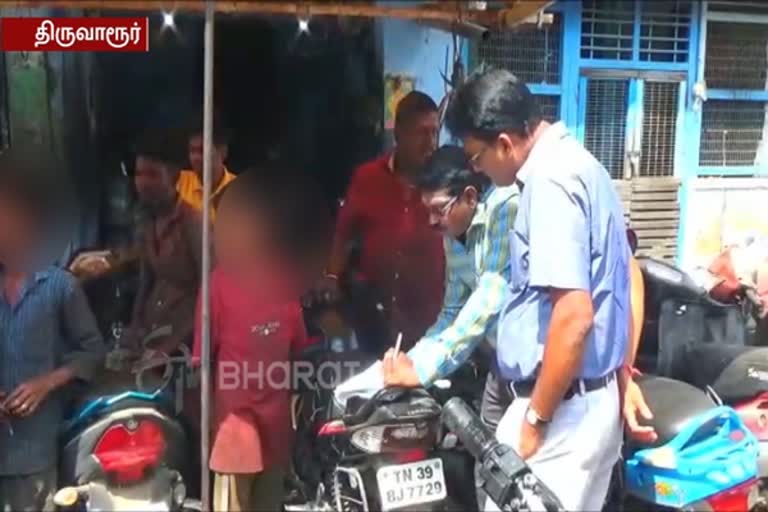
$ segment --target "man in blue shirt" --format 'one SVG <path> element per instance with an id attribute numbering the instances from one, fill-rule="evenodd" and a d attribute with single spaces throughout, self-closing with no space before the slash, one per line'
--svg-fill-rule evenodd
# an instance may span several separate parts
<path id="1" fill-rule="evenodd" d="M 526 85 L 506 70 L 491 70 L 474 74 L 458 91 L 447 117 L 448 130 L 463 139 L 465 150 L 476 169 L 488 175 L 497 186 L 516 184 L 522 189 L 518 212 L 510 239 L 511 267 L 510 294 L 499 319 L 497 353 L 500 375 L 514 399 L 497 428 L 497 439 L 516 448 L 537 474 L 558 495 L 567 510 L 601 510 L 607 492 L 612 469 L 619 456 L 622 434 L 618 383 L 630 342 L 630 255 L 622 206 L 609 176 L 603 166 L 570 135 L 563 124 L 543 121 L 534 99 Z"/>
<path id="2" fill-rule="evenodd" d="M 74 379 L 90 379 L 103 361 L 104 347 L 96 322 L 83 293 L 71 275 L 60 269 L 37 264 L 34 256 L 41 246 L 45 214 L 43 210 L 52 204 L 41 195 L 40 187 L 28 179 L 29 170 L 7 165 L 0 165 L 0 310 L 0 510 L 27 511 L 52 510 L 52 495 L 55 490 L 58 444 L 58 435 L 64 412 L 63 388 Z"/>

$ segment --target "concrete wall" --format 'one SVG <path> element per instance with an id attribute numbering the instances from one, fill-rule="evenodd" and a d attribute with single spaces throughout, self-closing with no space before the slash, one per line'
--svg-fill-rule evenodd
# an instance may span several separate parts
<path id="1" fill-rule="evenodd" d="M 384 19 L 379 22 L 383 61 L 383 79 L 389 74 L 402 74 L 412 77 L 414 81 L 414 88 L 430 95 L 438 105 L 445 94 L 445 87 L 440 71 L 450 76 L 453 60 L 453 48 L 452 35 L 448 32 L 432 29 L 408 20 Z M 448 135 L 444 132 L 441 136 L 441 143 L 448 143 Z M 387 134 L 386 145 L 391 144 L 391 133 Z M 445 70 L 446 51 L 449 65 Z M 385 103 L 384 108 L 389 108 Z"/>
<path id="2" fill-rule="evenodd" d="M 726 246 L 743 242 L 748 238 L 768 240 L 768 219 L 761 213 L 768 199 L 768 178 L 695 178 L 689 180 L 688 195 L 685 214 L 681 221 L 687 236 L 681 248 L 681 264 L 686 270 L 708 265 Z"/>

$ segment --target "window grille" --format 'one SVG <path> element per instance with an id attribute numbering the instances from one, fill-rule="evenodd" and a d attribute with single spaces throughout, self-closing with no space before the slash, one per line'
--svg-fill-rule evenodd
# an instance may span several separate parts
<path id="1" fill-rule="evenodd" d="M 652 82 L 646 81 L 644 87 L 644 96 L 641 153 L 639 172 L 640 177 L 650 177 L 673 176 L 679 93 L 679 84 L 675 82 Z"/>
<path id="2" fill-rule="evenodd" d="M 552 123 L 560 120 L 560 95 L 536 95 L 535 97 L 537 102 L 543 119 L 544 119 Z"/>
<path id="3" fill-rule="evenodd" d="M 764 136 L 768 135 L 766 109 L 766 103 L 749 101 L 709 100 L 703 104 L 702 119 L 702 127 L 700 151 L 700 166 L 746 166 L 751 167 L 756 165 L 757 154 Z"/>
<path id="4" fill-rule="evenodd" d="M 707 31 L 705 77 L 709 89 L 749 89 L 766 90 L 768 78 L 768 24 L 707 22 Z"/>
<path id="5" fill-rule="evenodd" d="M 633 40 L 635 9 L 635 2 L 631 0 L 583 0 L 581 57 L 587 59 L 632 60 L 633 56 Z"/>
<path id="6" fill-rule="evenodd" d="M 644 1 L 638 13 L 635 0 L 583 0 L 581 51 L 581 58 L 588 59 L 626 61 L 644 61 L 678 63 L 687 63 L 690 47 L 690 29 L 692 17 L 692 0 L 684 0 Z M 640 26 L 639 34 L 636 30 L 636 23 Z"/>
<path id="7" fill-rule="evenodd" d="M 668 0 L 666 1 L 647 1 L 642 4 L 642 10 L 640 30 L 640 61 L 684 63 L 688 61 L 692 3 L 688 0 Z"/>
<path id="8" fill-rule="evenodd" d="M 602 164 L 608 171 L 613 179 L 622 179 L 624 175 L 625 155 L 625 137 L 628 102 L 628 80 L 590 79 L 587 86 L 587 99 L 584 138 L 585 146 Z"/>
<path id="9" fill-rule="evenodd" d="M 549 25 L 545 25 L 540 29 L 532 25 L 522 25 L 511 30 L 497 31 L 492 31 L 487 39 L 477 44 L 472 46 L 473 56 L 473 62 L 486 64 L 495 67 L 509 70 L 526 83 L 536 83 L 559 84 L 561 71 L 562 25 L 560 15 L 555 12 L 553 23 Z"/>

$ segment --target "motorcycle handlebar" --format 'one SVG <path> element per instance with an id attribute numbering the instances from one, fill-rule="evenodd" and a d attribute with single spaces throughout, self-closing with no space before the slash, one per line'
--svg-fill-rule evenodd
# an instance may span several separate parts
<path id="1" fill-rule="evenodd" d="M 486 452 L 495 442 L 495 438 L 492 432 L 484 425 L 480 419 L 462 399 L 455 397 L 447 401 L 442 410 L 441 419 L 448 429 L 456 435 L 463 445 L 475 459 L 481 460 Z"/>
<path id="2" fill-rule="evenodd" d="M 479 473 L 483 483 L 482 487 L 490 499 L 504 511 L 527 512 L 534 510 L 544 510 L 548 512 L 561 512 L 565 510 L 557 496 L 533 474 L 530 468 L 512 448 L 498 442 L 491 431 L 462 399 L 454 397 L 443 406 L 441 417 L 443 422 L 458 438 L 464 446 L 479 463 Z"/>

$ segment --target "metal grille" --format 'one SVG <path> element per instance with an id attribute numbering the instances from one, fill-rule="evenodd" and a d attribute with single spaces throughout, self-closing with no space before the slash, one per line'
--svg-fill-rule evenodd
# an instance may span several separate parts
<path id="1" fill-rule="evenodd" d="M 559 120 L 560 116 L 560 95 L 537 95 L 535 97 L 543 118 L 550 122 L 555 122 Z"/>
<path id="2" fill-rule="evenodd" d="M 625 135 L 627 108 L 628 82 L 624 80 L 608 80 L 592 79 L 588 82 L 585 129 L 585 146 L 603 165 L 608 171 L 613 179 L 622 179 L 624 174 L 625 150 Z"/>
<path id="3" fill-rule="evenodd" d="M 692 4 L 689 0 L 645 1 L 642 8 L 640 39 L 640 61 L 684 63 L 688 61 Z"/>
<path id="4" fill-rule="evenodd" d="M 553 23 L 542 27 L 541 29 L 529 24 L 509 30 L 491 32 L 488 38 L 473 47 L 474 56 L 473 61 L 508 70 L 527 83 L 537 83 L 560 84 L 562 37 L 562 27 L 560 15 L 555 13 Z"/>
<path id="5" fill-rule="evenodd" d="M 674 169 L 675 140 L 677 121 L 679 92 L 679 84 L 672 82 L 645 82 L 643 113 L 643 122 L 641 152 L 639 171 L 640 177 L 674 176 Z"/>
<path id="6" fill-rule="evenodd" d="M 768 75 L 768 24 L 741 23 L 707 22 L 707 47 L 705 69 L 705 79 L 709 88 L 724 89 L 749 89 L 766 90 Z"/>
<path id="7" fill-rule="evenodd" d="M 632 60 L 633 56 L 633 44 L 635 9 L 635 2 L 631 0 L 583 0 L 581 51 L 581 58 L 589 59 Z"/>
<path id="8" fill-rule="evenodd" d="M 700 154 L 700 166 L 754 166 L 759 145 L 762 139 L 766 124 L 766 103 L 747 101 L 708 100 L 703 106 L 702 127 Z"/>

